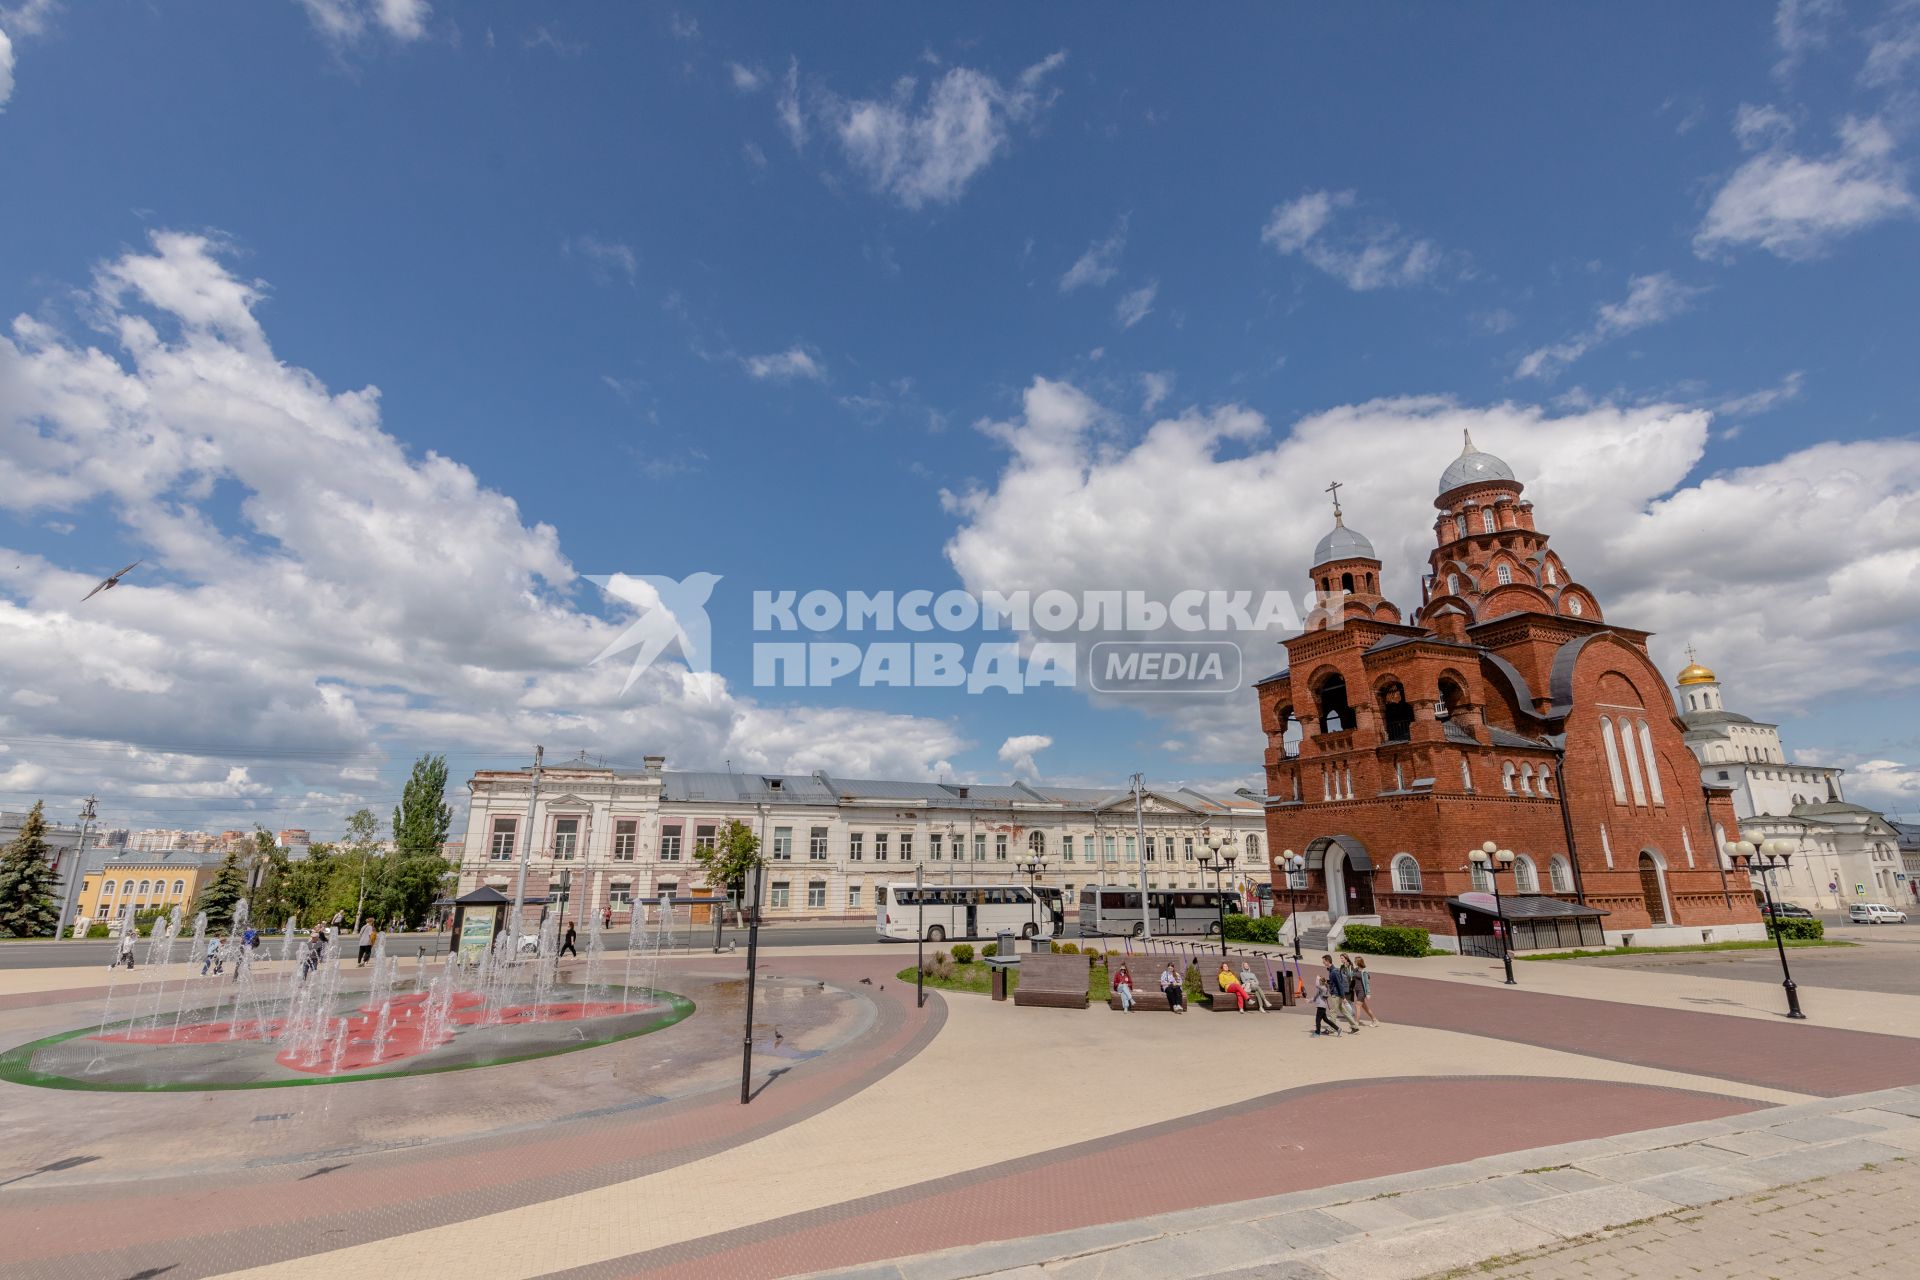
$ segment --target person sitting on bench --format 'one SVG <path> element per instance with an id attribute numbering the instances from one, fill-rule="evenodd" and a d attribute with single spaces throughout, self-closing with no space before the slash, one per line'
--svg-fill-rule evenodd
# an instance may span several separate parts
<path id="1" fill-rule="evenodd" d="M 1183 980 L 1175 971 L 1174 964 L 1170 960 L 1165 966 L 1160 977 L 1160 986 L 1169 1004 L 1169 1008 L 1178 1013 L 1184 1013 L 1186 1008 Z"/>
<path id="2" fill-rule="evenodd" d="M 1223 959 L 1217 977 L 1217 983 L 1223 994 L 1230 994 L 1235 998 L 1238 1012 L 1247 1013 L 1247 991 L 1227 961 Z"/>

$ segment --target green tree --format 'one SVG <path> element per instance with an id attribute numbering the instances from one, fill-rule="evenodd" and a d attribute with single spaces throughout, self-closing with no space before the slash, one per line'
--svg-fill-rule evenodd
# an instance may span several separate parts
<path id="1" fill-rule="evenodd" d="M 740 905 L 751 872 L 763 864 L 758 838 L 746 824 L 736 819 L 731 819 L 717 832 L 713 848 L 696 848 L 694 858 L 703 866 L 708 890 L 724 892 L 733 899 L 738 921 Z M 716 910 L 716 946 L 719 942 L 722 913 Z"/>
<path id="2" fill-rule="evenodd" d="M 54 900 L 56 885 L 54 869 L 48 857 L 43 804 L 37 801 L 29 813 L 20 833 L 0 855 L 0 936 L 21 937 L 52 936 L 58 927 L 59 912 Z"/>
<path id="3" fill-rule="evenodd" d="M 300 915 L 292 890 L 292 863 L 287 850 L 277 845 L 272 835 L 263 829 L 257 829 L 254 836 L 254 847 L 243 854 L 249 868 L 255 872 L 255 887 L 250 898 L 250 915 L 263 929 L 278 932 L 288 917 Z"/>
<path id="4" fill-rule="evenodd" d="M 447 767 L 444 756 L 423 755 L 414 764 L 400 803 L 394 810 L 392 828 L 396 855 L 402 858 L 438 856 L 451 828 L 452 810 L 445 802 Z"/>
<path id="5" fill-rule="evenodd" d="M 246 895 L 246 876 L 238 852 L 230 850 L 211 879 L 202 887 L 194 902 L 192 912 L 206 912 L 209 930 L 225 929 L 231 926 L 237 905 Z"/>

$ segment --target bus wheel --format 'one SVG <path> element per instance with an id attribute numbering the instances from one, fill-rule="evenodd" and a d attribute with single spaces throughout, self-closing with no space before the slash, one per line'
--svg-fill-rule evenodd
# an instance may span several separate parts
<path id="1" fill-rule="evenodd" d="M 1132 924 L 1131 931 L 1131 936 L 1137 939 L 1143 937 L 1144 927 L 1142 922 L 1137 921 Z"/>
<path id="2" fill-rule="evenodd" d="M 941 942 L 945 940 L 946 936 L 945 929 L 941 926 L 936 925 L 928 928 L 926 940 L 932 942 Z"/>
<path id="3" fill-rule="evenodd" d="M 1021 937 L 1029 939 L 1035 937 L 1037 933 L 1037 927 L 1033 922 L 1028 922 L 1021 927 Z"/>
<path id="4" fill-rule="evenodd" d="M 1217 921 L 1208 923 L 1207 932 L 1209 936 L 1219 936 L 1221 932 L 1220 924 Z"/>

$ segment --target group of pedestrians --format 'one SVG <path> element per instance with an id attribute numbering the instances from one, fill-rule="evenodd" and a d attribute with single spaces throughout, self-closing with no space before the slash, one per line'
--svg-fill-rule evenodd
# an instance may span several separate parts
<path id="1" fill-rule="evenodd" d="M 1237 974 L 1223 958 L 1217 981 L 1223 993 L 1233 995 L 1239 1012 L 1270 1011 L 1272 1007 L 1250 961 L 1244 959 Z M 1158 977 L 1159 986 L 1172 1012 L 1185 1013 L 1187 1006 L 1183 977 L 1170 959 Z M 1133 978 L 1124 961 L 1114 969 L 1109 986 L 1119 1002 L 1122 1012 L 1133 1012 L 1137 1004 Z"/>
<path id="2" fill-rule="evenodd" d="M 1314 999 L 1315 1014 L 1314 1035 L 1343 1034 L 1336 1020 L 1344 1020 L 1351 1031 L 1357 1033 L 1361 1028 L 1352 1011 L 1357 1008 L 1372 1027 L 1381 1025 L 1370 1006 L 1371 975 L 1364 958 L 1343 954 L 1340 964 L 1335 966 L 1332 955 L 1322 955 L 1322 973 L 1317 977 Z"/>

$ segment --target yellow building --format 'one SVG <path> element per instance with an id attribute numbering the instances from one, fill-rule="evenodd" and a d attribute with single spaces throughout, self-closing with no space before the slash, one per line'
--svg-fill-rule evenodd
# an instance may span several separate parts
<path id="1" fill-rule="evenodd" d="M 159 854 L 133 854 L 110 861 L 102 868 L 85 872 L 78 897 L 78 916 L 98 923 L 111 923 L 153 908 L 169 909 L 177 903 L 187 915 L 202 886 L 216 874 L 222 858 L 179 852 Z"/>

